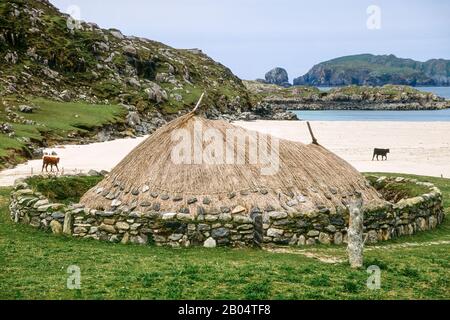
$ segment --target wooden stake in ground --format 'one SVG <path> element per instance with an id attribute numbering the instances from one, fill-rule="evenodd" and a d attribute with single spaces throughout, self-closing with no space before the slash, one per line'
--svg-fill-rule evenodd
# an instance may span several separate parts
<path id="1" fill-rule="evenodd" d="M 320 145 L 319 144 L 316 138 L 315 137 L 310 124 L 308 121 L 307 124 L 310 134 L 312 138 L 312 143 L 316 145 Z"/>
<path id="2" fill-rule="evenodd" d="M 198 101 L 195 107 L 192 111 L 194 114 L 197 111 L 202 101 L 205 94 L 205 92 L 203 92 Z"/>
<path id="3" fill-rule="evenodd" d="M 347 251 L 348 253 L 350 266 L 353 268 L 359 268 L 363 266 L 363 250 L 364 246 L 363 233 L 363 212 L 362 208 L 363 202 L 361 194 L 357 194 L 356 199 L 351 202 L 348 207 L 349 208 L 350 216 L 348 234 L 348 244 Z"/>

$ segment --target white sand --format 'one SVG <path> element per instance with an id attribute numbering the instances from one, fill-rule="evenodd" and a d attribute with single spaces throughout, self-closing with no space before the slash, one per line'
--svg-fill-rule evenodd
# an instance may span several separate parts
<path id="1" fill-rule="evenodd" d="M 389 172 L 406 173 L 450 178 L 450 122 L 408 122 L 342 121 L 316 121 L 311 123 L 315 135 L 319 143 L 349 162 L 357 169 L 362 172 Z M 311 140 L 306 123 L 302 121 L 256 121 L 254 122 L 237 122 L 237 124 L 245 128 L 271 134 L 278 137 L 310 144 Z M 388 161 L 372 161 L 373 148 L 389 148 L 391 152 L 388 156 Z"/>
<path id="2" fill-rule="evenodd" d="M 311 122 L 314 131 L 319 143 L 331 150 L 349 162 L 359 170 L 365 172 L 392 172 L 409 173 L 422 175 L 450 177 L 450 122 L 344 122 L 331 121 L 327 122 Z M 99 170 L 111 170 L 127 154 L 146 138 L 144 137 L 133 139 L 121 139 L 113 141 L 88 145 L 73 145 L 54 149 L 61 158 L 61 165 L 65 173 L 87 173 L 90 169 Z M 305 122 L 295 121 L 257 121 L 253 122 L 239 122 L 235 123 L 248 129 L 257 130 L 287 139 L 309 143 L 311 139 Z M 40 173 L 42 160 L 34 160 L 13 169 L 0 172 L 0 186 L 12 185 L 15 179 L 35 174 Z M 374 147 L 383 148 L 390 148 L 391 152 L 388 157 L 388 161 L 371 161 Z"/>
<path id="3" fill-rule="evenodd" d="M 61 160 L 59 167 L 65 174 L 86 173 L 92 169 L 99 171 L 104 170 L 110 171 L 116 165 L 135 147 L 147 137 L 140 137 L 133 139 L 120 139 L 101 143 L 97 143 L 86 145 L 69 145 L 49 149 L 56 151 Z M 10 169 L 0 172 L 0 186 L 5 186 L 12 185 L 16 179 L 40 173 L 42 166 L 42 160 L 33 160 L 23 164 L 19 165 L 13 169 Z M 48 169 L 50 172 L 50 165 Z"/>

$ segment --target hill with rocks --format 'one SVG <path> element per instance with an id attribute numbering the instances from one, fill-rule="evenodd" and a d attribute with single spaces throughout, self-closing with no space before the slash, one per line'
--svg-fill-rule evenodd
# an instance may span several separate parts
<path id="1" fill-rule="evenodd" d="M 265 79 L 258 79 L 257 81 L 262 83 L 269 84 L 273 84 L 278 85 L 284 87 L 289 87 L 292 85 L 289 83 L 289 79 L 287 71 L 285 69 L 278 67 L 276 67 L 265 74 Z"/>
<path id="2" fill-rule="evenodd" d="M 380 86 L 388 84 L 418 86 L 450 86 L 450 60 L 438 59 L 434 59 L 423 62 L 407 59 L 398 58 L 394 55 L 383 55 L 361 54 L 357 55 L 346 56 L 320 63 L 314 66 L 309 72 L 302 76 L 294 79 L 294 85 L 329 86 L 363 85 L 374 86 Z"/>
<path id="3" fill-rule="evenodd" d="M 261 106 L 267 109 L 275 109 L 279 112 L 290 110 L 433 110 L 450 108 L 450 101 L 437 96 L 433 93 L 423 92 L 409 86 L 391 85 L 386 85 L 382 87 L 356 86 L 337 87 L 329 91 L 322 91 L 316 87 L 306 86 L 297 86 L 289 88 L 283 88 L 279 86 L 270 84 L 266 84 L 255 81 L 244 81 L 246 86 Z"/>
<path id="4" fill-rule="evenodd" d="M 176 49 L 155 41 L 123 34 L 117 29 L 102 29 L 94 23 L 75 21 L 68 15 L 62 13 L 47 0 L 0 0 L 0 157 L 3 163 L 14 164 L 28 158 L 39 155 L 39 150 L 46 146 L 61 142 L 82 143 L 150 133 L 166 122 L 193 109 L 202 92 L 207 92 L 199 111 L 209 118 L 235 119 L 265 116 L 269 118 L 273 115 L 266 110 L 262 113 L 252 106 L 248 92 L 242 81 L 223 65 L 215 61 L 198 49 Z"/>
<path id="5" fill-rule="evenodd" d="M 250 108 L 246 91 L 241 81 L 228 68 L 214 61 L 197 49 L 189 50 L 177 50 L 158 42 L 142 38 L 125 36 L 118 30 L 113 29 L 107 30 L 99 28 L 96 24 L 83 22 L 71 29 L 69 16 L 61 13 L 46 0 L 19 1 L 1 0 L 0 5 L 0 33 L 1 95 L 16 94 L 20 96 L 32 95 L 45 97 L 62 101 L 79 101 L 104 104 L 117 103 L 135 106 L 137 111 L 143 114 L 159 113 L 163 115 L 175 114 L 184 109 L 189 109 L 203 91 L 207 92 L 205 112 L 212 115 Z"/>

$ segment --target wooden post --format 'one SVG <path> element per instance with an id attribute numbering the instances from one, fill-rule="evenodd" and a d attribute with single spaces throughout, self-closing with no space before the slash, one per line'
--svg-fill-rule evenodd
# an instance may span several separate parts
<path id="1" fill-rule="evenodd" d="M 364 247 L 363 230 L 363 212 L 362 208 L 363 202 L 361 194 L 357 192 L 357 198 L 349 204 L 348 209 L 349 207 L 350 216 L 348 234 L 348 245 L 347 249 L 349 260 L 350 266 L 353 268 L 359 268 L 363 266 L 363 251 Z"/>
<path id="2" fill-rule="evenodd" d="M 205 94 L 205 92 L 203 92 L 200 98 L 192 112 L 195 113 L 199 107 L 202 101 Z"/>
<path id="3" fill-rule="evenodd" d="M 316 145 L 320 145 L 319 144 L 316 138 L 315 137 L 310 124 L 308 121 L 307 124 L 310 134 L 312 138 L 312 143 Z"/>

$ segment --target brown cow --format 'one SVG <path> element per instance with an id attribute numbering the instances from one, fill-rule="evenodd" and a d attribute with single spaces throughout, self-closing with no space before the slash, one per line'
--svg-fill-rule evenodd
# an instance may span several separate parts
<path id="1" fill-rule="evenodd" d="M 60 158 L 56 156 L 43 155 L 43 161 L 42 172 L 44 171 L 44 167 L 47 173 L 49 164 L 51 167 L 51 172 L 53 172 L 53 166 L 56 166 L 57 171 L 59 172 L 58 164 L 60 160 Z"/>

